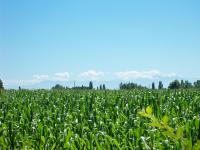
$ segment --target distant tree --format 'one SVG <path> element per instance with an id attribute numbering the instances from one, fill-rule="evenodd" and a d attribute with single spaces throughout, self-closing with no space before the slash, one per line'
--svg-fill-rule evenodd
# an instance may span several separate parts
<path id="1" fill-rule="evenodd" d="M 184 88 L 185 86 L 185 84 L 183 80 L 182 79 L 180 84 L 181 88 Z"/>
<path id="2" fill-rule="evenodd" d="M 200 80 L 196 80 L 198 81 L 194 82 L 194 87 L 196 88 L 200 88 Z"/>
<path id="3" fill-rule="evenodd" d="M 158 89 L 163 89 L 163 85 L 162 81 L 159 81 Z"/>
<path id="4" fill-rule="evenodd" d="M 152 89 L 155 89 L 155 83 L 153 81 L 152 85 Z"/>
<path id="5" fill-rule="evenodd" d="M 184 84 L 184 88 L 192 88 L 193 87 L 192 83 L 190 83 L 187 79 Z"/>
<path id="6" fill-rule="evenodd" d="M 79 86 L 73 87 L 70 89 L 77 90 L 88 90 L 90 88 L 87 86 L 81 85 L 83 86 Z"/>
<path id="7" fill-rule="evenodd" d="M 57 84 L 53 87 L 52 88 L 52 89 L 61 90 L 65 89 L 65 87 L 59 84 Z"/>
<path id="8" fill-rule="evenodd" d="M 122 81 L 119 85 L 119 88 L 122 89 L 123 85 Z"/>
<path id="9" fill-rule="evenodd" d="M 181 83 L 177 80 L 175 80 L 171 82 L 168 87 L 170 89 L 177 89 L 181 88 Z"/>
<path id="10" fill-rule="evenodd" d="M 100 90 L 102 90 L 102 85 L 100 85 Z"/>
<path id="11" fill-rule="evenodd" d="M 21 90 L 21 87 L 19 85 L 18 90 Z"/>
<path id="12" fill-rule="evenodd" d="M 4 89 L 2 80 L 0 78 L 0 89 Z"/>
<path id="13" fill-rule="evenodd" d="M 145 89 L 147 88 L 140 85 L 138 85 L 135 83 L 128 82 L 130 83 L 120 83 L 119 88 L 122 89 L 128 89 L 126 90 L 135 89 Z"/>
<path id="14" fill-rule="evenodd" d="M 180 84 L 181 88 L 192 88 L 193 87 L 192 83 L 191 83 L 187 80 L 185 81 L 183 80 L 182 79 Z"/>
<path id="15" fill-rule="evenodd" d="M 74 89 L 76 86 L 76 82 L 74 80 L 74 87 L 73 85 Z"/>
<path id="16" fill-rule="evenodd" d="M 104 83 L 103 86 L 103 90 L 107 89 L 106 88 Z"/>
<path id="17" fill-rule="evenodd" d="M 93 84 L 91 80 L 89 83 L 89 89 L 93 89 Z"/>

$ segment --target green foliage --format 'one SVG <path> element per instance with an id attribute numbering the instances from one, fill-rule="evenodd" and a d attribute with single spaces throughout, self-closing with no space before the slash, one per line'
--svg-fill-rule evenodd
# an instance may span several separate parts
<path id="1" fill-rule="evenodd" d="M 59 84 L 57 84 L 53 87 L 51 88 L 54 90 L 64 90 L 65 88 L 65 87 Z"/>
<path id="2" fill-rule="evenodd" d="M 163 89 L 163 85 L 162 81 L 159 81 L 158 89 Z"/>
<path id="3" fill-rule="evenodd" d="M 181 85 L 179 81 L 177 80 L 175 80 L 171 82 L 168 87 L 170 89 L 177 89 L 181 88 Z"/>
<path id="4" fill-rule="evenodd" d="M 101 85 L 100 84 L 99 89 L 97 86 L 97 91 L 98 89 L 101 90 L 106 90 L 106 88 L 105 84 Z"/>
<path id="5" fill-rule="evenodd" d="M 194 82 L 194 87 L 196 88 L 200 88 L 200 80 L 196 80 L 198 81 Z"/>
<path id="6" fill-rule="evenodd" d="M 155 83 L 153 81 L 152 86 L 153 91 L 155 88 Z"/>
<path id="7" fill-rule="evenodd" d="M 193 148 L 195 150 L 199 149 L 200 127 L 200 92 L 198 89 L 176 90 L 150 90 L 146 89 L 140 90 L 136 89 L 132 90 L 75 90 L 22 90 L 3 90 L 0 94 L 0 149 L 90 149 L 133 149 L 137 150 L 146 149 L 175 149 L 180 150 L 184 148 L 187 149 Z M 138 117 L 138 113 L 145 117 Z"/>
<path id="8" fill-rule="evenodd" d="M 200 142 L 199 138 L 193 145 L 191 140 L 192 138 L 190 134 L 190 136 L 186 136 L 184 135 L 184 131 L 185 131 L 190 127 L 185 127 L 178 124 L 176 124 L 176 130 L 171 127 L 168 125 L 169 119 L 169 117 L 165 115 L 161 120 L 160 120 L 154 116 L 153 116 L 152 112 L 153 110 L 151 106 L 149 106 L 146 108 L 146 112 L 138 112 L 138 114 L 144 117 L 150 118 L 152 120 L 150 124 L 149 122 L 149 126 L 158 128 L 160 131 L 164 136 L 165 137 L 167 137 L 174 142 L 178 149 L 190 150 L 194 149 L 195 150 L 199 150 L 200 148 Z M 159 139 L 161 142 L 165 140 L 166 139 L 162 138 Z M 200 120 L 200 119 L 197 119 L 196 122 L 199 122 Z M 199 128 L 199 124 L 195 127 Z"/>
<path id="9" fill-rule="evenodd" d="M 146 109 L 146 113 L 149 115 L 151 115 L 153 111 L 151 107 L 149 105 Z"/>
<path id="10" fill-rule="evenodd" d="M 106 87 L 104 83 L 103 86 L 103 90 L 106 90 Z"/>
<path id="11" fill-rule="evenodd" d="M 4 89 L 2 80 L 0 78 L 0 90 L 3 89 Z"/>
<path id="12" fill-rule="evenodd" d="M 186 88 L 184 89 L 192 88 L 193 87 L 192 83 L 190 83 L 187 79 L 186 81 L 182 80 L 181 81 L 180 85 L 182 89 L 183 88 Z"/>
<path id="13" fill-rule="evenodd" d="M 128 82 L 130 83 L 120 83 L 119 88 L 122 90 L 127 89 L 125 90 L 138 89 L 146 89 L 146 87 L 144 87 L 135 83 L 134 83 Z"/>
<path id="14" fill-rule="evenodd" d="M 93 82 L 91 80 L 89 83 L 89 89 L 93 89 Z"/>

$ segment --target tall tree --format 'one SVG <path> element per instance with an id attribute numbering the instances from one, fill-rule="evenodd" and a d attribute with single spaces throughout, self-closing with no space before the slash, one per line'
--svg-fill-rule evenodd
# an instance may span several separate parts
<path id="1" fill-rule="evenodd" d="M 106 88 L 104 83 L 103 86 L 103 90 L 107 89 Z"/>
<path id="2" fill-rule="evenodd" d="M 184 88 L 192 88 L 193 87 L 192 83 L 190 83 L 187 79 L 184 84 Z"/>
<path id="3" fill-rule="evenodd" d="M 158 89 L 163 89 L 163 85 L 162 81 L 159 81 Z"/>
<path id="4" fill-rule="evenodd" d="M 153 81 L 152 85 L 152 89 L 155 89 L 155 83 Z"/>
<path id="5" fill-rule="evenodd" d="M 196 88 L 200 88 L 200 80 L 196 80 L 198 81 L 194 82 L 194 87 Z"/>
<path id="6" fill-rule="evenodd" d="M 52 88 L 52 89 L 59 90 L 64 90 L 65 88 L 65 87 L 59 84 L 57 84 L 53 87 Z"/>
<path id="7" fill-rule="evenodd" d="M 89 83 L 89 89 L 93 89 L 93 84 L 91 80 Z"/>
<path id="8" fill-rule="evenodd" d="M 130 82 L 128 83 L 120 83 L 119 88 L 122 89 L 129 89 L 127 90 L 134 89 L 145 89 L 147 88 L 140 85 L 136 85 L 138 84 Z"/>
<path id="9" fill-rule="evenodd" d="M 168 87 L 170 89 L 176 89 L 181 88 L 181 83 L 177 80 L 175 80 L 171 82 Z"/>
<path id="10" fill-rule="evenodd" d="M 4 89 L 2 80 L 0 78 L 0 89 Z"/>
<path id="11" fill-rule="evenodd" d="M 185 88 L 185 83 L 182 79 L 180 84 L 181 86 L 181 88 Z"/>
<path id="12" fill-rule="evenodd" d="M 186 81 L 182 80 L 181 81 L 180 85 L 182 89 L 183 88 L 192 88 L 192 86 L 193 88 L 192 83 L 190 83 L 187 79 Z"/>

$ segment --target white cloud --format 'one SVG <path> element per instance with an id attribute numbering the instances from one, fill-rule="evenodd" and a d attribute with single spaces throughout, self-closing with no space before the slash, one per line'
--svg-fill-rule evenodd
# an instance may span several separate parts
<path id="1" fill-rule="evenodd" d="M 171 72 L 165 73 L 167 72 L 162 72 L 157 70 L 143 71 L 134 71 L 136 70 L 121 72 L 109 73 L 100 71 L 90 70 L 89 71 L 83 72 L 77 75 L 73 76 L 72 75 L 72 74 L 68 72 L 64 72 L 56 73 L 50 76 L 48 75 L 33 75 L 32 79 L 24 80 L 4 80 L 3 82 L 7 85 L 21 85 L 19 86 L 26 85 L 31 85 L 40 83 L 46 81 L 51 81 L 55 82 L 60 81 L 60 82 L 65 81 L 75 80 L 78 81 L 86 81 L 90 80 L 97 81 L 108 81 L 120 79 L 121 80 L 127 80 L 146 79 L 152 80 L 155 79 L 165 78 L 169 78 L 180 77 L 175 73 Z"/>
<path id="2" fill-rule="evenodd" d="M 157 70 L 151 70 L 149 71 L 141 71 L 143 72 L 137 71 L 132 71 L 120 72 L 116 72 L 115 74 L 118 78 L 123 80 L 138 79 L 151 79 L 166 78 L 170 78 L 178 76 L 176 74 L 172 72 L 168 73 L 161 72 Z"/>
<path id="3" fill-rule="evenodd" d="M 61 73 L 56 73 L 52 76 L 46 75 L 33 75 L 32 79 L 22 80 L 4 80 L 4 83 L 7 85 L 31 85 L 40 83 L 46 81 L 68 81 L 70 76 L 68 72 L 65 72 Z"/>
<path id="4" fill-rule="evenodd" d="M 83 80 L 100 80 L 103 76 L 104 78 L 105 73 L 101 71 L 90 70 L 85 72 L 80 73 L 79 77 Z"/>
<path id="5" fill-rule="evenodd" d="M 3 81 L 5 82 L 5 84 L 11 85 L 9 84 L 20 85 L 28 85 L 40 83 L 44 81 L 45 81 L 49 80 L 49 76 L 47 75 L 33 75 L 33 78 L 28 80 L 7 80 Z"/>
<path id="6" fill-rule="evenodd" d="M 56 73 L 54 74 L 53 81 L 68 81 L 70 78 L 70 74 L 68 72 L 65 72 L 61 73 Z"/>
<path id="7" fill-rule="evenodd" d="M 33 75 L 34 80 L 41 81 L 49 80 L 49 76 L 47 75 Z"/>
<path id="8" fill-rule="evenodd" d="M 36 83 L 36 80 L 4 80 L 4 83 L 7 85 L 28 85 Z"/>

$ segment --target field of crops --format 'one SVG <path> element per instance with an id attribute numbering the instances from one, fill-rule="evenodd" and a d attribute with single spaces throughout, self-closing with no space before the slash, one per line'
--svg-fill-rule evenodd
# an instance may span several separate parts
<path id="1" fill-rule="evenodd" d="M 98 91 L 92 90 L 84 91 L 66 90 L 61 91 L 35 90 L 36 91 L 21 90 L 17 91 L 13 90 L 8 90 L 0 92 L 0 149 L 76 149 L 80 150 L 85 149 L 164 149 L 199 149 L 200 131 L 200 90 L 179 90 L 175 91 L 165 90 L 152 90 L 108 91 Z"/>

